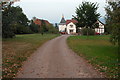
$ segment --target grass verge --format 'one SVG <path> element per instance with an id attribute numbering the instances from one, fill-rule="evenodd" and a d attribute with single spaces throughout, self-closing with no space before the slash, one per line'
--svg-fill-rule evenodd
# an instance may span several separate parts
<path id="1" fill-rule="evenodd" d="M 113 45 L 109 42 L 109 36 L 103 35 L 101 36 L 88 36 L 90 37 L 84 36 L 70 36 L 67 40 L 68 46 L 79 55 L 83 57 L 88 60 L 88 62 L 92 64 L 94 66 L 95 66 L 96 69 L 103 73 L 105 73 L 107 78 L 118 78 L 118 70 L 119 60 L 118 60 L 119 58 L 117 50 L 118 52 L 118 47 Z"/>
<path id="2" fill-rule="evenodd" d="M 44 43 L 47 41 L 56 37 L 60 35 L 54 34 L 43 34 L 45 35 L 37 34 L 29 34 L 27 35 L 18 35 L 14 38 L 10 39 L 3 39 L 3 44 L 2 42 L 3 47 L 2 48 L 2 55 L 3 63 L 2 68 L 3 66 L 2 71 L 3 69 L 2 73 L 2 77 L 5 78 L 14 78 L 19 69 L 20 68 L 21 68 L 23 61 L 24 61 L 39 47 Z"/>

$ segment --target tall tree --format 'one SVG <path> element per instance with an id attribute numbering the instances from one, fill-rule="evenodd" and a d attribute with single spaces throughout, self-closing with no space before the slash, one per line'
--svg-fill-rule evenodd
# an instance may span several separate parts
<path id="1" fill-rule="evenodd" d="M 58 25 L 59 24 L 55 23 L 55 28 L 58 29 Z"/>
<path id="2" fill-rule="evenodd" d="M 32 32 L 37 33 L 41 32 L 40 31 L 40 26 L 34 23 L 32 19 L 31 22 L 30 26 L 29 26 L 32 31 Z"/>
<path id="3" fill-rule="evenodd" d="M 46 27 L 48 27 L 45 21 L 46 20 L 41 20 L 41 28 L 40 29 L 41 33 L 48 32 L 48 28 Z"/>
<path id="4" fill-rule="evenodd" d="M 12 20 L 11 19 L 12 24 L 18 23 L 25 26 L 28 26 L 28 23 L 29 21 L 25 14 L 23 12 L 22 8 L 18 7 L 20 6 L 14 7 L 12 6 L 10 9 L 11 16 Z"/>
<path id="5" fill-rule="evenodd" d="M 15 2 L 3 2 L 2 11 L 2 23 L 3 23 L 2 27 L 3 31 L 2 29 L 2 34 L 3 36 L 1 37 L 8 38 L 12 38 L 12 37 L 16 35 L 14 34 L 25 34 L 23 33 L 27 34 L 25 33 L 31 33 L 30 28 L 29 30 L 28 23 L 29 21 L 25 14 L 23 13 L 22 8 L 21 8 L 17 6 L 18 7 L 14 7 L 11 5 Z"/>
<path id="6" fill-rule="evenodd" d="M 10 10 L 11 6 L 13 3 L 14 2 L 1 2 L 2 6 L 2 37 L 7 38 L 12 38 L 14 35 L 15 37 L 15 35 L 11 27 L 10 28 L 11 19 L 12 19 Z"/>
<path id="7" fill-rule="evenodd" d="M 107 14 L 106 15 L 106 22 L 107 30 L 111 35 L 111 42 L 115 44 L 118 44 L 119 48 L 118 49 L 120 53 L 120 1 L 116 1 L 118 2 L 108 2 L 108 5 L 105 9 Z"/>
<path id="8" fill-rule="evenodd" d="M 97 3 L 86 2 L 82 2 L 81 6 L 80 4 L 78 8 L 76 8 L 76 16 L 72 16 L 79 22 L 75 25 L 77 25 L 77 29 L 80 27 L 93 28 L 93 26 L 92 26 L 98 19 L 100 15 L 101 14 L 97 13 L 98 5 Z"/>

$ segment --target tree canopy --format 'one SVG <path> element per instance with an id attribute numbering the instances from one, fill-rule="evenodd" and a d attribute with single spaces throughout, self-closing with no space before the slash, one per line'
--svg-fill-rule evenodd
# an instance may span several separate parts
<path id="1" fill-rule="evenodd" d="M 31 22 L 29 26 L 33 33 L 39 33 L 40 31 L 40 26 L 35 24 L 32 19 Z"/>
<path id="2" fill-rule="evenodd" d="M 15 34 L 23 34 L 36 33 L 40 33 L 38 32 L 44 33 L 45 31 L 45 33 L 49 32 L 52 33 L 56 33 L 57 31 L 58 30 L 54 28 L 56 27 L 52 27 L 54 26 L 50 24 L 51 25 L 47 25 L 45 21 L 43 20 L 41 20 L 41 25 L 37 25 L 32 21 L 30 22 L 27 17 L 23 12 L 22 8 L 18 7 L 20 6 L 15 7 L 11 5 L 15 2 L 13 1 L 11 1 L 7 0 L 9 1 L 4 2 L 6 1 L 0 2 L 1 5 L 2 3 L 2 14 L 1 13 L 0 15 L 2 15 L 2 36 L 4 38 L 11 38 L 15 36 Z"/>
<path id="3" fill-rule="evenodd" d="M 28 26 L 28 23 L 29 21 L 25 14 L 23 13 L 22 8 L 18 7 L 20 6 L 15 7 L 11 5 L 14 3 L 9 2 L 11 3 L 5 3 L 7 4 L 3 3 L 4 6 L 2 8 L 2 25 L 3 23 L 2 28 L 2 37 L 5 38 L 12 38 L 12 37 L 16 35 L 14 34 L 22 34 L 31 33 L 31 31 Z"/>
<path id="4" fill-rule="evenodd" d="M 14 35 L 15 37 L 15 35 L 11 27 L 10 28 L 10 24 L 12 20 L 9 19 L 12 19 L 11 15 L 10 8 L 12 4 L 13 3 L 9 3 L 5 2 L 3 3 L 2 4 L 2 37 L 7 38 L 12 38 Z"/>
<path id="5" fill-rule="evenodd" d="M 111 35 L 111 42 L 115 44 L 118 44 L 120 47 L 120 1 L 116 1 L 118 2 L 108 2 L 108 6 L 105 8 L 106 12 L 106 22 L 107 30 Z M 120 48 L 119 46 L 119 50 L 120 52 Z"/>
<path id="6" fill-rule="evenodd" d="M 81 6 L 80 4 L 78 8 L 76 8 L 76 16 L 72 16 L 78 21 L 77 26 L 78 27 L 84 27 L 88 28 L 88 27 L 92 28 L 92 26 L 98 19 L 100 15 L 101 14 L 97 13 L 98 5 L 97 3 L 86 2 L 82 2 Z"/>

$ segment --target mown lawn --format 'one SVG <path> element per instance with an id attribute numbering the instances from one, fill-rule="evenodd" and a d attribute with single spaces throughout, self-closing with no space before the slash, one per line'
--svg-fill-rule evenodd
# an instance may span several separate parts
<path id="1" fill-rule="evenodd" d="M 95 66 L 96 69 L 103 73 L 105 73 L 106 77 L 109 78 L 118 78 L 118 60 L 119 62 L 118 54 L 117 50 L 118 50 L 117 46 L 113 45 L 109 42 L 109 36 L 103 35 L 99 36 L 101 35 L 97 36 L 88 36 L 90 37 L 84 36 L 70 36 L 67 41 L 68 44 L 70 48 L 74 51 L 79 55 L 83 57 L 88 60 L 88 62 L 92 64 L 94 66 Z"/>
<path id="2" fill-rule="evenodd" d="M 2 68 L 3 66 L 2 71 L 3 69 L 2 73 L 3 72 L 2 74 L 3 78 L 11 78 L 15 77 L 16 74 L 21 67 L 23 62 L 24 61 L 39 47 L 44 43 L 47 41 L 56 37 L 60 35 L 56 34 L 43 34 L 45 35 L 37 34 L 29 34 L 25 35 L 18 35 L 14 38 L 10 39 L 3 39 L 3 41 L 2 46 L 3 44 L 2 51 L 2 55 L 3 63 Z"/>

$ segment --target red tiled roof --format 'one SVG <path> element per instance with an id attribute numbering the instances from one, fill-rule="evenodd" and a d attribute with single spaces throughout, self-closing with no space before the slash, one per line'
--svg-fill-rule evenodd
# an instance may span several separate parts
<path id="1" fill-rule="evenodd" d="M 34 24 L 41 25 L 41 20 L 37 19 L 33 22 L 36 23 Z"/>
<path id="2" fill-rule="evenodd" d="M 39 20 L 41 19 L 37 19 L 33 22 L 36 24 L 41 26 L 42 24 L 42 20 Z M 46 20 L 43 20 L 44 21 L 45 21 L 46 25 L 50 25 L 50 23 Z"/>
<path id="3" fill-rule="evenodd" d="M 72 22 L 75 24 L 76 23 L 77 23 L 79 22 L 74 19 L 70 20 L 66 20 L 66 25 Z"/>

